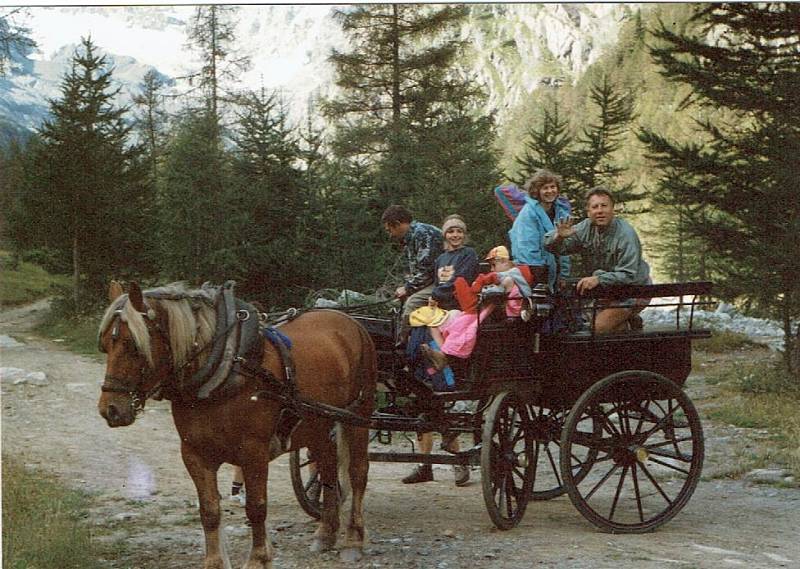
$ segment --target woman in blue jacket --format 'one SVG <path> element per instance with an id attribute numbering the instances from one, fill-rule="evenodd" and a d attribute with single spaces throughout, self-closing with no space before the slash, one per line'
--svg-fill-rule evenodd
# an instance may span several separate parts
<path id="1" fill-rule="evenodd" d="M 561 178 L 552 172 L 543 169 L 536 172 L 526 183 L 524 187 L 527 192 L 526 203 L 515 220 L 509 233 L 514 263 L 536 267 L 548 267 L 548 285 L 555 292 L 557 279 L 569 276 L 571 266 L 569 256 L 556 256 L 544 248 L 543 238 L 546 233 L 555 229 L 556 223 L 570 217 L 571 207 L 568 200 L 560 195 Z"/>

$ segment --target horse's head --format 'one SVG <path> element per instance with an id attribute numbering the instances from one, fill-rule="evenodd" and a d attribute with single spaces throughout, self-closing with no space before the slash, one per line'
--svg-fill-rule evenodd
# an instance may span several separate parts
<path id="1" fill-rule="evenodd" d="M 144 407 L 146 399 L 157 391 L 163 382 L 172 372 L 172 362 L 165 320 L 166 316 L 147 304 L 138 284 L 132 283 L 126 296 L 120 284 L 113 281 L 108 292 L 111 303 L 104 316 L 99 329 L 99 349 L 107 355 L 106 373 L 97 409 L 111 427 L 127 426 L 133 423 L 137 415 Z"/>

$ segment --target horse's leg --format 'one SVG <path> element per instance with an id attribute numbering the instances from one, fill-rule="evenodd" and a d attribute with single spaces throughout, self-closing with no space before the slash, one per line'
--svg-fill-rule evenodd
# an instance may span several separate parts
<path id="1" fill-rule="evenodd" d="M 206 553 L 203 569 L 232 569 L 225 550 L 224 541 L 220 527 L 220 500 L 217 482 L 218 463 L 210 463 L 197 453 L 188 444 L 182 443 L 181 450 L 183 461 L 196 487 L 198 496 L 201 521 L 205 535 Z"/>
<path id="2" fill-rule="evenodd" d="M 340 460 L 347 460 L 349 465 L 348 472 L 352 493 L 352 498 L 349 521 L 346 531 L 346 536 L 344 545 L 340 552 L 340 557 L 343 561 L 350 562 L 358 561 L 362 556 L 365 537 L 365 531 L 363 513 L 363 500 L 366 488 L 369 465 L 368 449 L 369 437 L 369 429 L 342 425 L 339 447 L 339 454 Z M 346 453 L 346 457 L 341 456 Z"/>
<path id="3" fill-rule="evenodd" d="M 327 551 L 335 546 L 339 525 L 339 499 L 337 471 L 336 446 L 329 438 L 330 425 L 325 423 L 323 428 L 319 430 L 319 436 L 308 446 L 316 461 L 322 487 L 322 507 L 320 523 L 312 541 L 311 552 Z"/>
<path id="4" fill-rule="evenodd" d="M 246 515 L 251 526 L 252 536 L 252 545 L 249 558 L 242 569 L 268 569 L 272 568 L 273 550 L 266 529 L 267 503 L 268 457 L 264 448 L 254 448 L 250 447 L 247 453 L 247 458 L 242 467 L 245 480 L 246 496 Z"/>

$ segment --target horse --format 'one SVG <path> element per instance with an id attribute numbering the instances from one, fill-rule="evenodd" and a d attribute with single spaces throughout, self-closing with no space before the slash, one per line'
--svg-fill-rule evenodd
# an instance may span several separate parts
<path id="1" fill-rule="evenodd" d="M 352 495 L 344 546 L 339 549 L 341 559 L 350 562 L 361 559 L 365 534 L 362 504 L 367 482 L 369 432 L 366 423 L 336 421 L 334 417 L 305 412 L 282 448 L 274 432 L 286 400 L 265 396 L 265 383 L 261 374 L 246 374 L 235 392 L 223 398 L 198 399 L 181 392 L 182 383 L 204 364 L 212 345 L 217 316 L 205 289 L 189 289 L 180 282 L 143 292 L 137 283 L 130 283 L 127 295 L 119 284 L 113 281 L 109 289 L 109 305 L 100 323 L 98 335 L 99 348 L 107 354 L 107 365 L 97 410 L 111 428 L 131 425 L 149 397 L 163 395 L 170 400 L 173 419 L 181 440 L 181 457 L 196 487 L 206 547 L 203 569 L 230 569 L 220 525 L 220 497 L 216 476 L 222 462 L 242 467 L 246 491 L 245 511 L 252 530 L 252 547 L 244 569 L 271 569 L 273 553 L 266 531 L 268 464 L 283 451 L 308 447 L 317 464 L 322 486 L 322 515 L 310 548 L 316 553 L 335 547 L 339 526 L 339 484 Z M 371 338 L 359 323 L 341 311 L 310 309 L 278 328 L 291 343 L 296 397 L 346 410 L 366 420 L 372 415 L 377 371 L 375 349 Z M 287 368 L 276 345 L 258 336 L 263 345 L 260 367 L 288 389 Z"/>

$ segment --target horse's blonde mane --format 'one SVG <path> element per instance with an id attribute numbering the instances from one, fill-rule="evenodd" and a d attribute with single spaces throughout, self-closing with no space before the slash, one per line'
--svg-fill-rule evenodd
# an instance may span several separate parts
<path id="1" fill-rule="evenodd" d="M 144 295 L 146 306 L 152 309 L 162 309 L 166 312 L 169 325 L 168 334 L 174 369 L 178 369 L 186 363 L 196 346 L 206 346 L 212 339 L 216 323 L 216 315 L 212 304 L 215 292 L 208 288 L 194 289 L 187 289 L 185 283 L 178 282 L 145 291 Z M 147 359 L 149 366 L 154 367 L 149 333 L 143 315 L 128 302 L 128 295 L 124 294 L 112 302 L 102 318 L 99 330 L 99 335 L 103 334 L 110 325 L 115 313 L 119 310 L 122 320 L 127 323 L 138 351 Z M 206 357 L 204 353 L 199 362 L 201 366 Z M 165 296 L 176 298 L 158 298 Z"/>

